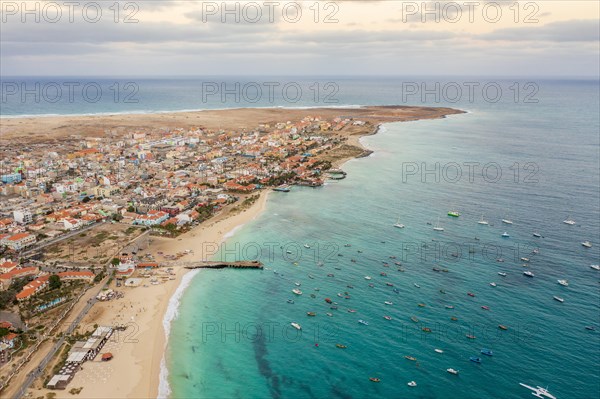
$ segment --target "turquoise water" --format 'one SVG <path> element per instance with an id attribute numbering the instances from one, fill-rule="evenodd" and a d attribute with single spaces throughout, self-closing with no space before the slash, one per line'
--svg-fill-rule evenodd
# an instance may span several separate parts
<path id="1" fill-rule="evenodd" d="M 441 120 L 386 124 L 379 134 L 362 139 L 375 154 L 346 163 L 347 179 L 316 189 L 294 187 L 292 194 L 271 193 L 265 213 L 235 233 L 218 256 L 228 258 L 259 258 L 267 268 L 262 271 L 199 271 L 182 297 L 178 317 L 172 324 L 167 356 L 171 397 L 236 398 L 326 398 L 399 397 L 432 398 L 532 397 L 518 382 L 546 386 L 559 398 L 592 398 L 600 391 L 598 366 L 600 362 L 599 273 L 588 266 L 599 263 L 600 233 L 598 83 L 587 84 L 558 82 L 548 86 L 538 104 L 462 104 L 470 113 Z M 432 168 L 436 161 L 447 167 L 437 183 L 434 175 L 403 175 L 410 164 Z M 494 167 L 483 178 L 480 167 L 494 163 L 503 173 L 494 183 Z M 463 176 L 454 182 L 453 162 L 463 166 Z M 471 181 L 465 163 L 480 163 Z M 301 282 L 302 297 L 293 295 L 294 282 Z M 458 219 L 445 215 L 452 208 L 462 212 Z M 494 350 L 493 357 L 479 355 L 482 347 Z M 578 222 L 574 227 L 562 223 L 569 215 Z M 401 230 L 392 227 L 398 217 L 407 227 Z M 469 356 L 482 356 L 482 365 L 469 362 Z M 324 300 L 327 296 L 339 304 L 335 311 Z M 290 326 L 290 321 L 302 324 L 301 335 Z M 438 217 L 445 232 L 432 231 Z M 460 369 L 460 376 L 448 375 L 446 368 Z M 587 250 L 579 244 L 588 239 L 595 245 Z M 556 284 L 562 278 L 569 280 L 569 288 Z M 478 225 L 482 213 L 491 225 Z M 523 270 L 533 271 L 535 278 L 524 277 Z M 507 217 L 515 222 L 511 226 L 500 221 Z M 553 300 L 554 294 L 564 298 L 564 304 Z M 531 258 L 526 269 L 520 257 Z M 369 382 L 369 377 L 380 377 L 381 383 Z M 317 317 L 307 317 L 306 311 L 316 311 Z M 406 386 L 412 379 L 419 385 L 413 388 Z M 346 290 L 351 299 L 337 297 Z M 449 270 L 445 273 L 432 271 L 432 267 Z M 508 326 L 507 332 L 498 329 L 499 323 Z M 418 358 L 416 362 L 403 358 L 408 355 Z M 368 326 L 358 324 L 358 319 L 367 320 Z M 588 325 L 596 326 L 596 331 L 585 330 Z M 506 230 L 511 238 L 500 237 Z M 544 238 L 532 237 L 538 231 Z"/>

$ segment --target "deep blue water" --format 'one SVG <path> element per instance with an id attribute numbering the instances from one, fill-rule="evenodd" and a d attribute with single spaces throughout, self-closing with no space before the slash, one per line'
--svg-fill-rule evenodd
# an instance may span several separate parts
<path id="1" fill-rule="evenodd" d="M 477 101 L 455 105 L 470 112 L 440 120 L 386 124 L 378 134 L 362 139 L 375 153 L 369 157 L 346 162 L 347 179 L 316 189 L 295 187 L 290 194 L 271 193 L 265 213 L 235 233 L 218 256 L 228 258 L 260 258 L 268 268 L 263 271 L 199 271 L 182 298 L 179 317 L 173 323 L 168 349 L 169 382 L 173 397 L 240 398 L 286 397 L 313 398 L 411 397 L 434 398 L 531 397 L 518 383 L 547 386 L 559 398 L 595 398 L 600 390 L 598 365 L 600 361 L 599 273 L 588 266 L 599 263 L 600 234 L 598 82 L 545 82 L 540 84 L 539 103 Z M 364 95 L 347 103 L 395 103 L 397 93 L 360 81 L 356 85 Z M 293 295 L 294 282 L 301 282 L 302 297 Z M 493 357 L 479 355 L 482 347 L 494 350 Z M 303 332 L 298 335 L 289 322 L 300 322 Z M 330 309 L 325 297 L 339 303 L 337 311 Z M 439 162 L 439 173 L 420 174 L 424 167 L 432 171 Z M 562 223 L 569 215 L 578 223 L 574 227 Z M 455 208 L 462 216 L 453 219 L 445 214 Z M 392 227 L 398 217 L 406 227 L 402 230 Z M 474 355 L 483 357 L 481 365 L 468 361 Z M 439 217 L 444 232 L 432 231 Z M 449 367 L 460 370 L 458 377 L 444 371 Z M 556 279 L 568 279 L 569 287 L 559 286 Z M 580 245 L 585 239 L 593 243 L 591 250 Z M 525 269 L 534 272 L 534 279 L 522 275 Z M 477 224 L 483 214 L 490 226 Z M 513 225 L 502 224 L 503 217 L 513 220 Z M 457 179 L 456 164 L 462 167 L 462 175 Z M 380 377 L 381 383 L 369 382 L 369 377 Z M 317 317 L 307 317 L 306 311 L 316 311 Z M 554 295 L 564 298 L 564 304 L 553 300 Z M 419 385 L 413 388 L 406 386 L 412 379 Z M 419 173 L 406 174 L 418 165 Z M 351 299 L 336 296 L 346 291 Z M 586 331 L 585 326 L 596 326 L 596 331 Z M 358 319 L 367 320 L 368 326 L 358 324 Z M 418 358 L 416 362 L 405 359 L 406 355 Z M 467 165 L 476 170 L 470 177 Z M 500 237 L 506 230 L 511 238 Z M 449 271 L 433 272 L 433 267 Z M 538 231 L 544 238 L 532 237 Z"/>

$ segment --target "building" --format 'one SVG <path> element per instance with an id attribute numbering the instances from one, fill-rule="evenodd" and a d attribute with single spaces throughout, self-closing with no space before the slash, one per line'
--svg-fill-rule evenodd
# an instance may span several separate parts
<path id="1" fill-rule="evenodd" d="M 17 301 L 21 302 L 29 299 L 34 296 L 34 295 L 48 286 L 48 282 L 49 276 L 47 275 L 35 279 L 24 286 L 21 292 L 17 293 L 16 296 Z"/>
<path id="2" fill-rule="evenodd" d="M 39 272 L 39 267 L 26 267 L 24 268 L 15 268 L 10 271 L 6 273 L 0 274 L 0 289 L 8 289 L 8 288 L 14 279 L 37 275 Z"/>
<path id="3" fill-rule="evenodd" d="M 11 236 L 4 238 L 0 241 L 0 245 L 4 245 L 9 248 L 18 251 L 28 246 L 35 244 L 36 240 L 35 236 L 29 233 L 18 233 Z"/>
<path id="4" fill-rule="evenodd" d="M 66 281 L 83 280 L 90 283 L 94 280 L 95 276 L 94 272 L 88 271 L 67 271 L 58 273 L 57 274 L 62 281 Z"/>
<path id="5" fill-rule="evenodd" d="M 134 220 L 133 224 L 148 226 L 160 225 L 163 222 L 170 218 L 169 213 L 163 211 L 151 210 L 144 215 L 137 215 L 136 219 Z"/>
<path id="6" fill-rule="evenodd" d="M 22 177 L 20 173 L 11 173 L 13 174 L 9 174 L 1 175 L 0 178 L 1 181 L 6 184 L 19 183 L 22 181 Z"/>
<path id="7" fill-rule="evenodd" d="M 33 222 L 33 218 L 31 213 L 29 210 L 21 209 L 19 210 L 14 210 L 13 213 L 13 217 L 16 222 L 22 225 L 24 225 L 29 224 Z"/>

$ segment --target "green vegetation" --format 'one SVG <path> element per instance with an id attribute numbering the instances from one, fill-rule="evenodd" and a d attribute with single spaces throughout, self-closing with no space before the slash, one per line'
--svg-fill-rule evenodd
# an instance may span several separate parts
<path id="1" fill-rule="evenodd" d="M 52 290 L 58 289 L 61 287 L 62 283 L 59 276 L 55 274 L 49 277 L 49 289 Z"/>

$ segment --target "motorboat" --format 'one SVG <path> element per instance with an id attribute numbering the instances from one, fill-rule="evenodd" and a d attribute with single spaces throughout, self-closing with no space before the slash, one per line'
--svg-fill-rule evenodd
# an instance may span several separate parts
<path id="1" fill-rule="evenodd" d="M 417 385 L 417 383 L 415 381 L 411 381 L 406 384 L 411 387 L 416 387 Z"/>
<path id="2" fill-rule="evenodd" d="M 490 282 L 490 284 L 489 282 L 490 286 L 495 287 L 498 285 L 494 282 Z"/>
<path id="3" fill-rule="evenodd" d="M 567 286 L 569 285 L 568 280 L 564 279 L 560 279 L 556 281 L 559 282 L 557 283 L 563 286 Z"/>
<path id="4" fill-rule="evenodd" d="M 459 373 L 459 370 L 456 370 L 452 368 L 448 368 L 446 371 L 451 374 L 456 375 L 460 374 Z"/>
<path id="5" fill-rule="evenodd" d="M 483 348 L 482 350 L 481 348 L 481 353 L 487 356 L 493 356 L 493 351 L 489 349 L 485 348 Z"/>
<path id="6" fill-rule="evenodd" d="M 523 274 L 528 277 L 534 277 L 534 274 L 532 272 L 528 271 L 524 271 Z"/>
<path id="7" fill-rule="evenodd" d="M 561 297 L 555 296 L 553 296 L 553 299 L 561 303 L 565 302 L 563 301 L 565 300 Z"/>
<path id="8" fill-rule="evenodd" d="M 302 295 L 302 291 L 299 289 L 296 288 L 292 290 L 293 293 L 297 295 Z"/>
<path id="9" fill-rule="evenodd" d="M 581 245 L 587 248 L 591 248 L 592 246 L 591 242 L 589 241 L 585 241 L 581 243 Z"/>
<path id="10" fill-rule="evenodd" d="M 506 232 L 505 232 L 501 235 L 503 238 L 507 238 L 511 236 Z"/>
<path id="11" fill-rule="evenodd" d="M 475 363 L 476 363 L 480 364 L 481 362 L 481 358 L 474 356 L 472 356 L 468 359 L 471 361 Z"/>
<path id="12" fill-rule="evenodd" d="M 295 322 L 292 322 L 291 325 L 298 330 L 301 330 L 302 329 L 301 325 Z"/>
<path id="13" fill-rule="evenodd" d="M 506 277 L 507 275 L 507 273 L 503 272 L 498 272 L 498 276 L 499 275 L 503 277 Z"/>
<path id="14" fill-rule="evenodd" d="M 369 325 L 367 324 L 369 323 L 364 320 L 360 319 L 359 321 L 358 319 L 358 323 L 365 325 Z"/>

